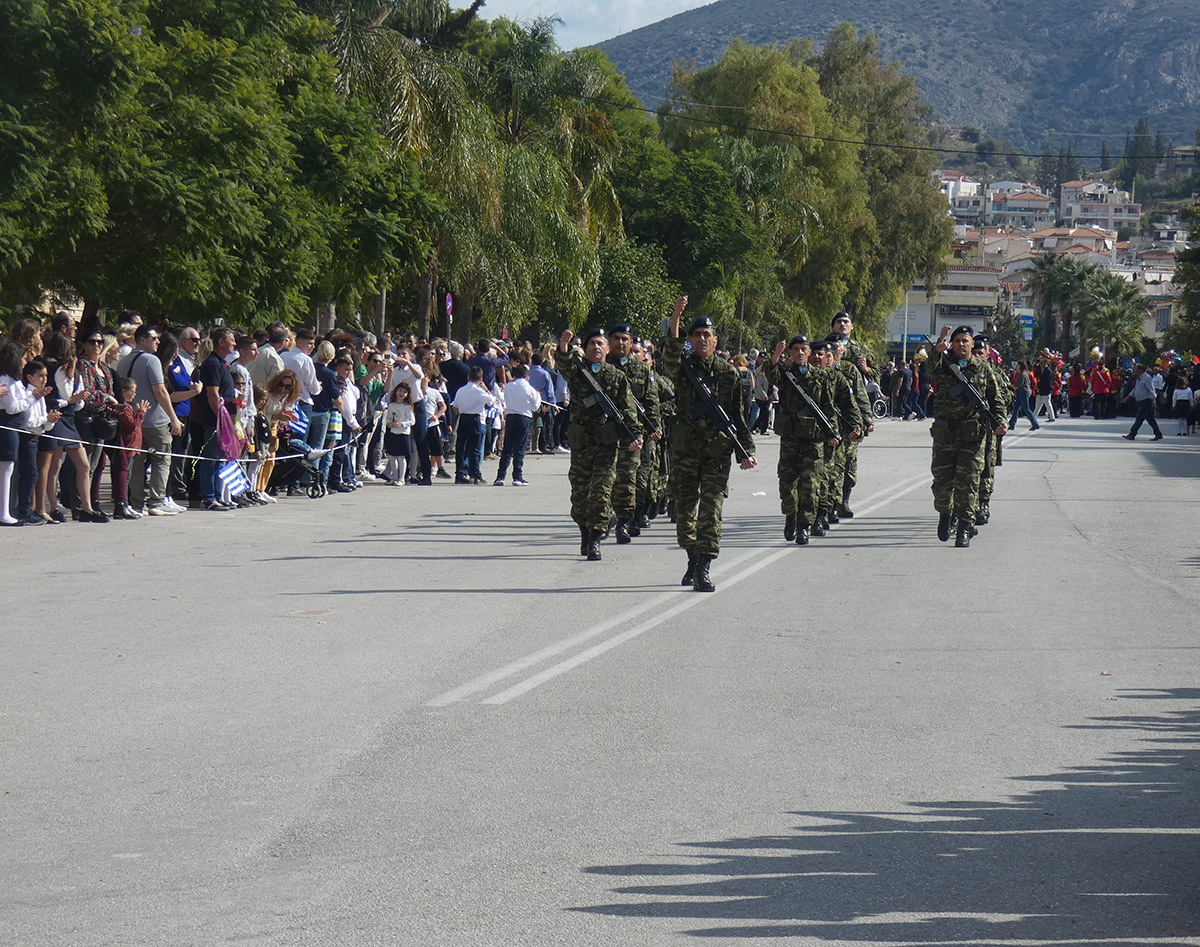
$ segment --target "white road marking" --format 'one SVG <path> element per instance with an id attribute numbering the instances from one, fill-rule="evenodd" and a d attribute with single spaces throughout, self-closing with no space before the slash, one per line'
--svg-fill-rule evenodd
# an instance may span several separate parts
<path id="1" fill-rule="evenodd" d="M 425 702 L 426 707 L 443 707 L 461 701 L 640 616 L 685 593 L 683 587 L 660 594 L 577 634 L 562 639 Z M 710 595 L 692 593 L 683 601 L 645 621 L 546 669 L 480 702 L 489 705 L 504 704 L 642 634 L 709 599 Z M 931 475 L 923 473 L 900 481 L 866 498 L 869 505 L 862 509 L 856 516 L 867 516 L 930 482 Z M 723 581 L 720 591 L 729 588 L 795 551 L 797 547 L 789 546 L 766 556 L 739 573 Z M 760 546 L 713 567 L 715 576 L 727 572 L 766 550 Z M 1031 435 L 1031 431 L 1015 437 L 1009 443 L 1022 441 Z"/>

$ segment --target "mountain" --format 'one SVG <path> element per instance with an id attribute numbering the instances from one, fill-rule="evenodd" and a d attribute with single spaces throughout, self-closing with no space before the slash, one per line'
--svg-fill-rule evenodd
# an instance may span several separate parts
<path id="1" fill-rule="evenodd" d="M 718 59 L 734 37 L 757 45 L 811 36 L 819 50 L 831 28 L 846 20 L 877 38 L 882 59 L 899 61 L 903 71 L 914 76 L 938 119 L 957 126 L 972 125 L 1028 149 L 1071 144 L 1078 154 L 1099 154 L 1101 138 L 1108 137 L 1111 150 L 1120 153 L 1126 135 L 1141 115 L 1176 144 L 1193 144 L 1200 119 L 1200 2 L 1193 0 L 820 0 L 720 0 L 598 44 L 648 106 L 655 106 L 666 93 L 673 61 L 694 59 L 702 67 Z"/>

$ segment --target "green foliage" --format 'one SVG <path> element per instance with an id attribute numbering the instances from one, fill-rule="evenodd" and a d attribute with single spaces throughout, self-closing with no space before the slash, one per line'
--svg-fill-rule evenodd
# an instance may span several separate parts
<path id="1" fill-rule="evenodd" d="M 334 63 L 320 48 L 327 31 L 317 19 L 299 13 L 289 0 L 227 0 L 221 3 L 152 1 L 120 6 L 90 0 L 52 7 L 49 46 L 20 44 L 5 67 L 41 79 L 22 96 L 4 95 L 5 103 L 49 156 L 46 169 L 22 183 L 38 219 L 5 214 L 0 232 L 19 235 L 0 259 L 4 302 L 33 302 L 44 288 L 73 293 L 111 308 L 163 309 L 180 319 L 220 316 L 242 324 L 293 317 L 333 297 L 366 293 L 422 256 L 423 232 L 437 204 L 421 187 L 411 163 L 383 140 L 368 109 L 337 94 Z M 114 64 L 101 74 L 76 75 L 59 61 L 60 45 Z M 36 34 L 37 18 L 20 23 Z"/>
<path id="2" fill-rule="evenodd" d="M 669 278 L 661 247 L 642 244 L 631 239 L 606 241 L 600 247 L 601 276 L 588 322 L 606 327 L 618 322 L 629 322 L 644 336 L 656 340 L 661 333 L 661 320 L 670 313 L 672 302 L 680 293 L 679 285 Z"/>
<path id="3" fill-rule="evenodd" d="M 1185 210 L 1185 219 L 1189 222 L 1191 247 L 1178 253 L 1173 283 L 1181 289 L 1180 304 L 1182 311 L 1178 319 L 1173 321 L 1165 336 L 1166 346 L 1181 351 L 1200 353 L 1200 205 L 1194 205 Z"/>

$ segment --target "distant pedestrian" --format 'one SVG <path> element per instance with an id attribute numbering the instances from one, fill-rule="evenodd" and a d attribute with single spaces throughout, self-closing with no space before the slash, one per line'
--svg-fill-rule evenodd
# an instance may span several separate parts
<path id="1" fill-rule="evenodd" d="M 1172 412 L 1177 420 L 1178 427 L 1177 436 L 1184 436 L 1188 434 L 1189 420 L 1192 411 L 1195 405 L 1196 398 L 1186 376 L 1181 375 L 1176 379 L 1175 388 L 1172 394 Z"/>
<path id="2" fill-rule="evenodd" d="M 1013 381 L 1013 387 L 1016 395 L 1009 423 L 1009 429 L 1015 431 L 1016 421 L 1019 415 L 1028 418 L 1031 424 L 1031 429 L 1035 431 L 1040 427 L 1030 406 L 1030 395 L 1032 388 L 1032 381 L 1028 364 L 1023 360 L 1018 362 L 1017 372 Z"/>
<path id="3" fill-rule="evenodd" d="M 1133 400 L 1137 407 L 1133 426 L 1129 432 L 1121 437 L 1133 441 L 1143 422 L 1147 421 L 1154 432 L 1153 440 L 1160 440 L 1163 436 L 1155 419 L 1155 389 L 1152 375 L 1148 372 L 1145 365 L 1139 363 L 1135 368 L 1135 378 L 1132 390 L 1121 400 L 1126 401 Z"/>

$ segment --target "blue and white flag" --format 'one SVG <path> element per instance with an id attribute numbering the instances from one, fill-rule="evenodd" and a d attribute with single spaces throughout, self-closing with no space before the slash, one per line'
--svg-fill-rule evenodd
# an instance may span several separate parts
<path id="1" fill-rule="evenodd" d="M 302 439 L 307 436 L 309 425 L 309 419 L 297 411 L 295 419 L 287 422 L 287 430 L 290 434 Z"/>
<path id="2" fill-rule="evenodd" d="M 251 486 L 240 464 L 235 461 L 228 461 L 218 469 L 217 477 L 220 481 L 230 492 L 231 496 L 238 496 L 250 490 Z"/>

